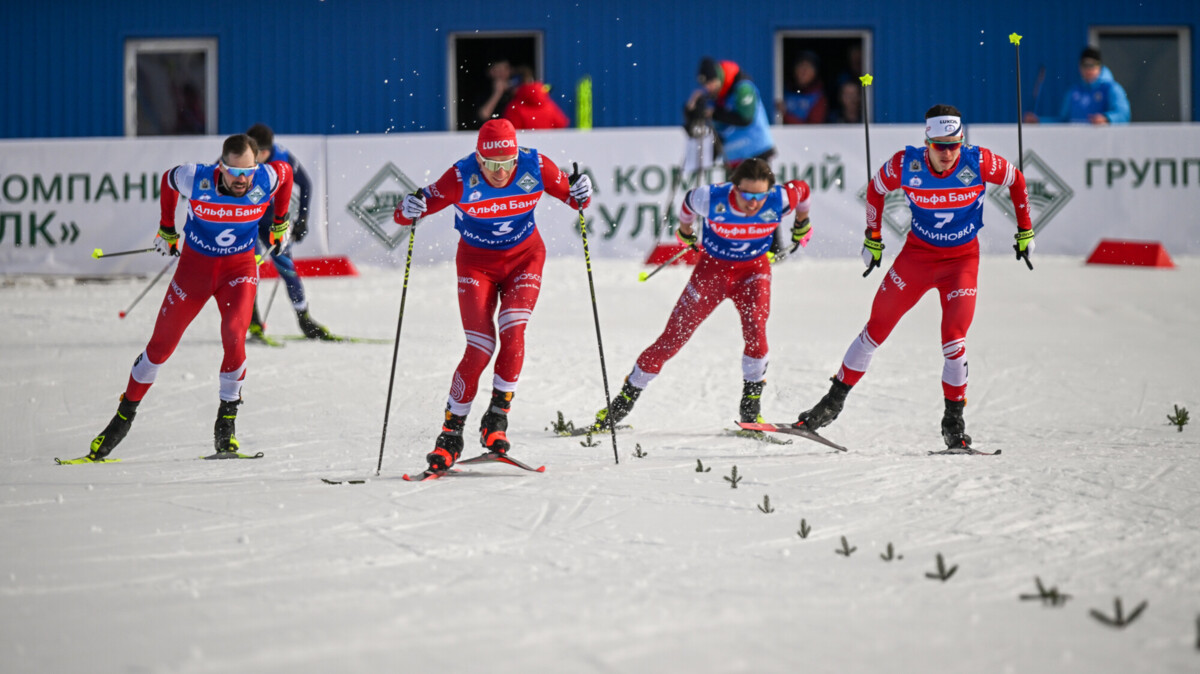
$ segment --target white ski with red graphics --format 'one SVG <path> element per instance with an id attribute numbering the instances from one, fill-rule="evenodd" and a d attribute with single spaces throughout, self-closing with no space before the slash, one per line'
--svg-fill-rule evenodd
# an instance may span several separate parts
<path id="1" fill-rule="evenodd" d="M 740 428 L 747 430 L 782 433 L 802 437 L 822 444 L 842 452 L 848 452 L 847 448 L 831 441 L 804 426 L 798 426 L 788 423 L 749 423 L 740 421 L 736 422 Z"/>

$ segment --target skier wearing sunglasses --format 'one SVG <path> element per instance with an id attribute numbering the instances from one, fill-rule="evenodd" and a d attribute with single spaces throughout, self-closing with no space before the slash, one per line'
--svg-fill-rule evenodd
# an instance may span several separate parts
<path id="1" fill-rule="evenodd" d="M 511 447 L 507 437 L 508 415 L 524 360 L 524 334 L 539 295 L 546 249 L 534 221 L 534 210 L 544 192 L 578 210 L 587 206 L 593 189 L 587 174 L 570 177 L 535 149 L 518 146 L 515 128 L 507 119 L 491 119 L 480 128 L 475 151 L 458 161 L 433 184 L 405 197 L 394 212 L 394 222 L 405 227 L 423 217 L 453 206 L 460 240 L 456 257 L 459 308 L 466 339 L 466 350 L 453 375 L 442 429 L 427 459 L 432 470 L 444 471 L 455 463 L 463 450 L 463 430 L 482 374 L 496 350 L 491 401 L 480 422 L 480 442 L 487 451 L 505 455 Z"/>
<path id="2" fill-rule="evenodd" d="M 849 348 L 827 394 L 815 406 L 801 413 L 795 426 L 815 431 L 836 419 L 851 388 L 863 377 L 877 348 L 885 341 L 898 322 L 928 290 L 937 289 L 942 312 L 941 338 L 944 360 L 941 380 L 945 404 L 941 427 L 943 439 L 949 451 L 971 453 L 971 438 L 966 434 L 963 416 L 967 386 L 966 336 L 975 312 L 979 258 L 978 232 L 983 226 L 982 214 L 988 182 L 1006 187 L 1017 217 L 1016 258 L 1027 262 L 1035 248 L 1025 180 L 1017 166 L 985 148 L 965 144 L 961 113 L 951 105 L 935 105 L 926 112 L 925 147 L 909 147 L 893 155 L 874 177 L 867 189 L 867 227 L 862 254 L 867 274 L 881 265 L 884 244 L 880 233 L 886 194 L 902 188 L 913 218 L 903 247 L 884 277 L 875 296 L 867 324 Z"/>

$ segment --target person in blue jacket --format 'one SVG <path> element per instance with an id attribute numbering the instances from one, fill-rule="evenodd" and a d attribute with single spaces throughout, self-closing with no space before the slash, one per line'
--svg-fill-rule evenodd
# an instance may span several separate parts
<path id="1" fill-rule="evenodd" d="M 297 218 L 293 226 L 293 242 L 300 242 L 307 234 L 307 222 L 312 193 L 312 181 L 297 159 L 287 148 L 275 143 L 273 130 L 267 124 L 257 123 L 245 133 L 255 140 L 259 149 L 256 159 L 260 163 L 283 161 L 292 166 L 295 186 L 299 199 Z M 296 271 L 290 245 L 270 258 L 285 285 L 302 332 L 307 339 L 332 341 L 338 338 L 311 317 L 304 286 Z M 250 339 L 270 343 L 269 339 L 264 333 L 266 327 L 255 302 L 249 330 Z M 265 243 L 269 234 L 270 218 L 266 216 L 259 224 L 259 239 Z"/>
<path id="2" fill-rule="evenodd" d="M 1032 112 L 1026 112 L 1024 118 L 1025 123 L 1052 122 L 1087 123 L 1095 125 L 1126 124 L 1131 121 L 1130 105 L 1124 88 L 1116 82 L 1110 70 L 1103 65 L 1099 49 L 1089 46 L 1081 53 L 1079 65 L 1081 81 L 1067 91 L 1058 118 L 1040 118 Z"/>
<path id="3" fill-rule="evenodd" d="M 727 174 L 731 174 L 741 162 L 753 157 L 771 161 L 776 153 L 768 116 L 759 91 L 751 79 L 732 61 L 718 61 L 704 56 L 699 65 L 697 76 L 700 87 L 693 92 L 684 107 L 685 129 L 697 123 L 711 123 L 719 142 Z"/>

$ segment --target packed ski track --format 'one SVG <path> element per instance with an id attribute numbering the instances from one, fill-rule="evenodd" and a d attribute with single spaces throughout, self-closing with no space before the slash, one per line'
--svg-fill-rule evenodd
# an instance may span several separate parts
<path id="1" fill-rule="evenodd" d="M 415 265 L 409 285 L 382 471 L 376 472 L 403 270 L 363 269 L 358 277 L 307 281 L 313 316 L 340 334 L 387 339 L 388 344 L 288 342 L 284 348 L 251 347 L 237 437 L 257 461 L 210 461 L 221 347 L 212 303 L 196 320 L 146 399 L 113 464 L 57 466 L 52 459 L 80 457 L 115 409 L 133 360 L 146 344 L 165 283 L 122 320 L 118 316 L 149 278 L 96 283 L 11 277 L 0 284 L 4 451 L 0 458 L 0 671 L 233 672 L 420 671 L 465 672 L 1196 672 L 1200 661 L 1200 428 L 1167 423 L 1174 404 L 1199 410 L 1200 259 L 1179 258 L 1173 271 L 1088 266 L 1075 259 L 1035 256 L 1032 273 L 1009 255 L 982 258 L 978 311 L 967 343 L 971 380 L 965 419 L 976 446 L 1001 456 L 940 456 L 941 364 L 937 299 L 927 295 L 883 346 L 826 436 L 850 449 L 845 455 L 800 437 L 782 446 L 732 436 L 740 391 L 741 332 L 731 305 L 721 306 L 639 400 L 617 440 L 619 465 L 609 435 L 558 438 L 549 428 L 558 413 L 581 426 L 605 403 L 583 254 L 547 262 L 541 299 L 528 328 L 526 362 L 510 418 L 514 457 L 547 470 L 543 475 L 488 462 L 430 482 L 404 483 L 400 475 L 422 471 L 439 426 L 452 371 L 463 349 L 452 262 Z M 863 280 L 860 262 L 796 256 L 774 268 L 766 421 L 787 422 L 818 399 L 864 321 L 881 274 Z M 633 260 L 597 259 L 593 264 L 610 393 L 663 327 L 690 269 L 673 267 L 642 284 Z M 299 333 L 287 303 L 278 301 L 267 320 L 269 335 Z M 490 369 L 467 424 L 467 456 L 474 456 Z M 1148 604 L 1124 630 L 1103 625 L 1090 611 L 1112 616 L 1119 597 L 1126 617 Z M 1062 605 L 1020 598 L 1038 592 L 1036 579 L 1070 598 Z M 953 576 L 937 579 L 939 554 Z"/>

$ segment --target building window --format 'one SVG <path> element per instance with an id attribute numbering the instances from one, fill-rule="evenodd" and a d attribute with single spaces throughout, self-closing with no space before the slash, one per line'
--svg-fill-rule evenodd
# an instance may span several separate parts
<path id="1" fill-rule="evenodd" d="M 125 136 L 195 135 L 216 134 L 217 127 L 217 40 L 213 38 L 189 38 L 185 39 L 130 39 L 125 43 Z"/>
<path id="2" fill-rule="evenodd" d="M 1192 121 L 1192 73 L 1190 31 L 1188 27 L 1166 26 L 1106 26 L 1089 29 L 1089 43 L 1100 48 L 1104 63 L 1112 71 L 1114 78 L 1126 91 L 1130 101 L 1131 122 L 1169 122 Z"/>
<path id="3" fill-rule="evenodd" d="M 858 78 L 869 70 L 872 59 L 870 31 L 856 30 L 790 30 L 776 32 L 774 61 L 775 67 L 774 94 L 776 123 L 861 123 L 862 86 Z M 824 95 L 824 115 L 819 112 L 817 91 Z M 868 104 L 867 116 L 871 119 L 871 111 Z"/>
<path id="4" fill-rule="evenodd" d="M 516 33 L 454 33 L 449 37 L 448 99 L 455 104 L 447 106 L 449 130 L 477 130 L 486 120 L 480 116 L 481 108 L 488 106 L 491 118 L 501 116 L 509 97 L 494 98 L 496 86 L 494 76 L 507 81 L 510 88 L 515 84 L 519 71 L 528 68 L 535 80 L 542 81 L 543 61 L 542 35 L 538 32 Z"/>

